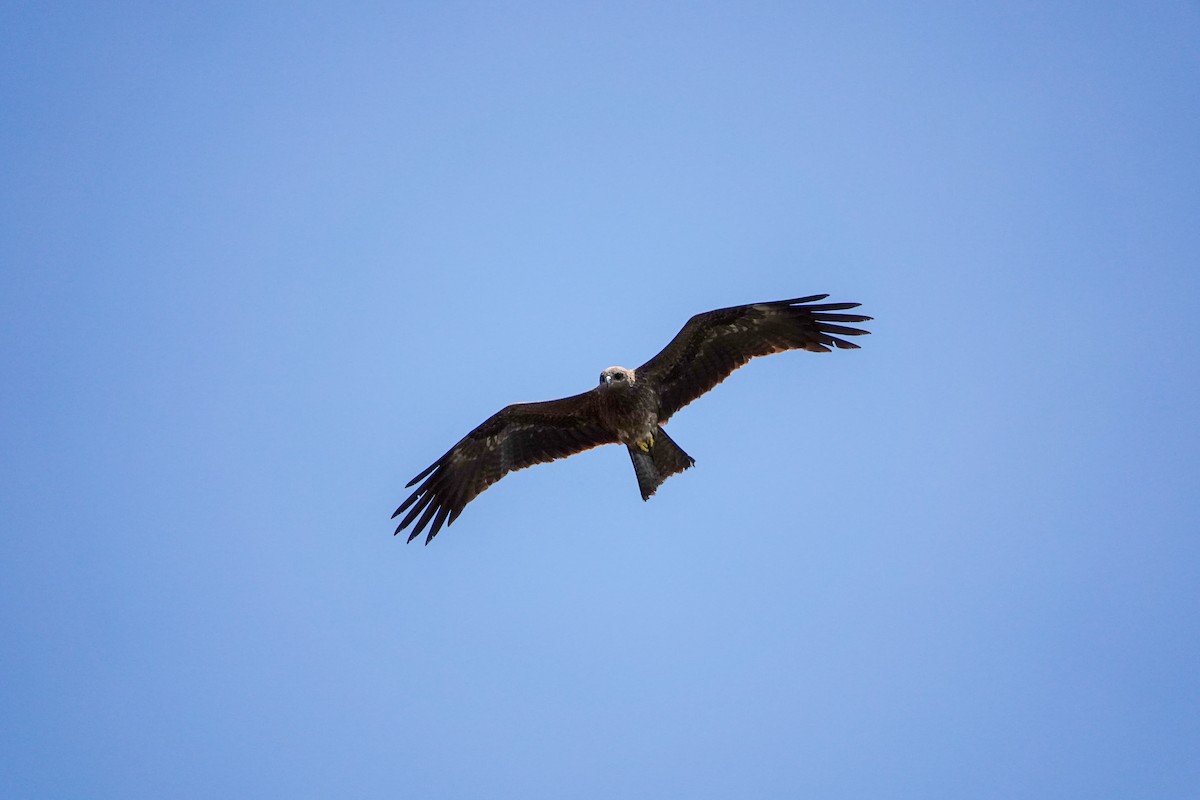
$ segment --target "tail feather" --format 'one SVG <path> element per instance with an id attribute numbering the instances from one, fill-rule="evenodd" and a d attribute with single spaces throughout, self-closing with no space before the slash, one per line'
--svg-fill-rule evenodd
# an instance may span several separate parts
<path id="1" fill-rule="evenodd" d="M 647 500 L 667 478 L 693 466 L 695 461 L 673 441 L 659 425 L 654 435 L 654 442 L 648 453 L 634 444 L 627 445 L 643 500 Z"/>

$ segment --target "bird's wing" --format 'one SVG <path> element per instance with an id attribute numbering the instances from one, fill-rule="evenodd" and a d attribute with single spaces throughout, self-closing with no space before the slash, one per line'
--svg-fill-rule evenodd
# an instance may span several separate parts
<path id="1" fill-rule="evenodd" d="M 564 457 L 617 440 L 600 422 L 594 410 L 594 390 L 582 394 L 551 401 L 510 405 L 498 412 L 468 434 L 446 453 L 406 485 L 411 487 L 420 482 L 420 486 L 394 511 L 393 518 L 409 510 L 396 529 L 397 534 L 415 521 L 415 526 L 408 538 L 409 543 L 432 522 L 426 544 L 435 537 L 443 524 L 451 524 L 470 501 L 509 472 Z"/>
<path id="2" fill-rule="evenodd" d="M 870 332 L 837 323 L 857 323 L 869 321 L 871 317 L 840 312 L 858 307 L 859 303 L 835 303 L 813 304 L 829 296 L 821 294 L 802 298 L 725 308 L 694 315 L 662 351 L 636 370 L 637 379 L 655 381 L 660 394 L 660 422 L 664 422 L 677 411 L 711 389 L 752 358 L 793 349 L 829 353 L 830 347 L 853 350 L 859 346 L 838 337 L 863 335 Z"/>

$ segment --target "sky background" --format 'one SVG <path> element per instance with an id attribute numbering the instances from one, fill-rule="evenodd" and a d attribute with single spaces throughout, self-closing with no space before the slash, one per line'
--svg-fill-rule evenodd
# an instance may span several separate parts
<path id="1" fill-rule="evenodd" d="M 13 798 L 410 797 L 1194 798 L 1200 795 L 1200 402 L 1200 7 L 1195 3 L 6 3 L 0 9 L 0 552 L 0 795 Z M 699 310 L 818 293 L 857 302 L 876 319 L 858 351 L 759 359 L 677 416 L 667 430 L 698 462 L 643 504 L 625 451 L 611 446 L 510 476 L 480 497 L 427 548 L 391 535 L 407 480 L 502 405 L 585 391 L 605 366 L 642 364 Z"/>

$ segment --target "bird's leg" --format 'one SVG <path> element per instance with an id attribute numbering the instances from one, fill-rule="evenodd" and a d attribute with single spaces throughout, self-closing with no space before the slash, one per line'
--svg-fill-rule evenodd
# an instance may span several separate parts
<path id="1" fill-rule="evenodd" d="M 644 439 L 636 442 L 637 447 L 648 454 L 654 443 L 654 437 L 652 432 Z"/>

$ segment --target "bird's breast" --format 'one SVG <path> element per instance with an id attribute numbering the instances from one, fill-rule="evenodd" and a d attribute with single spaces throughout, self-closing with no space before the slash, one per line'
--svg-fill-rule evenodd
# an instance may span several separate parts
<path id="1" fill-rule="evenodd" d="M 618 440 L 627 444 L 643 441 L 657 429 L 657 401 L 652 392 L 636 391 L 611 391 L 603 393 L 599 407 L 599 414 L 604 425 L 613 432 Z"/>

